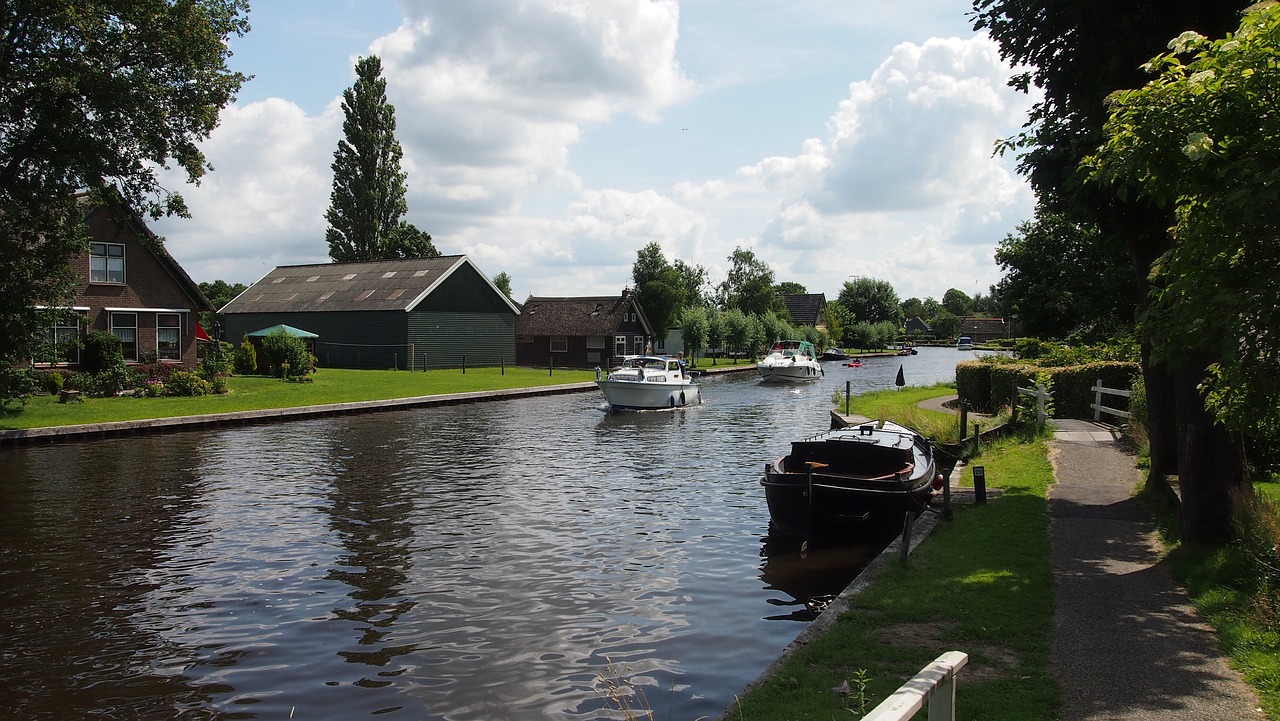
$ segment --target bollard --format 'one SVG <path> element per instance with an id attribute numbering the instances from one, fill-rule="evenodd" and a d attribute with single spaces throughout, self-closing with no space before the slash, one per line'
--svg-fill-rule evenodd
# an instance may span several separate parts
<path id="1" fill-rule="evenodd" d="M 981 427 L 979 423 L 975 422 L 974 425 L 974 452 L 976 456 L 980 451 L 981 442 L 980 429 Z"/>
<path id="2" fill-rule="evenodd" d="M 462 374 L 466 374 L 467 359 L 466 354 L 462 354 Z"/>
<path id="3" fill-rule="evenodd" d="M 845 415 L 849 415 L 850 407 L 851 381 L 847 380 L 846 383 L 846 388 L 845 397 L 846 401 L 845 406 L 846 406 Z"/>
<path id="4" fill-rule="evenodd" d="M 985 470 L 984 466 L 973 466 L 973 478 L 975 494 L 975 505 L 986 505 L 986 487 Z"/>
<path id="5" fill-rule="evenodd" d="M 549 377 L 553 376 L 554 359 L 552 358 L 553 359 L 549 359 Z"/>
<path id="6" fill-rule="evenodd" d="M 948 471 L 944 476 L 943 491 L 943 507 L 941 513 L 941 517 L 946 520 L 952 520 L 954 515 L 951 503 L 950 476 L 952 471 Z"/>
<path id="7" fill-rule="evenodd" d="M 968 407 L 967 403 L 961 402 L 960 404 L 959 427 L 959 439 L 962 443 L 965 439 L 965 435 L 967 428 Z"/>
<path id="8" fill-rule="evenodd" d="M 501 371 L 500 375 L 505 376 L 505 356 L 501 356 L 500 361 L 500 365 Z"/>

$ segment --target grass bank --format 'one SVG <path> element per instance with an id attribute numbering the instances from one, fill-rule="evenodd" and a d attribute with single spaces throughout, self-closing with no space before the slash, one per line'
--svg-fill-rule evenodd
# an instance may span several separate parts
<path id="1" fill-rule="evenodd" d="M 1053 478 L 1044 436 L 1030 439 L 1007 438 L 985 447 L 981 458 L 990 484 L 1004 489 L 1001 497 L 985 506 L 958 507 L 953 521 L 943 521 L 903 566 L 893 566 L 856 597 L 827 633 L 789 655 L 772 677 L 739 699 L 725 718 L 748 721 L 856 718 L 872 708 L 945 650 L 962 650 L 971 656 L 960 677 L 960 706 L 966 718 L 1030 721 L 1055 718 L 1061 695 L 1048 666 L 1052 624 L 1052 574 L 1045 499 Z M 905 390 L 860 396 L 851 407 L 854 413 L 906 422 L 917 401 L 953 392 L 948 386 Z M 847 687 L 847 696 L 832 690 Z"/>
<path id="2" fill-rule="evenodd" d="M 228 379 L 228 394 L 213 396 L 158 398 L 86 398 L 83 402 L 62 404 L 55 396 L 36 396 L 26 405 L 0 410 L 0 430 L 12 430 L 305 406 L 577 383 L 596 379 L 593 371 L 508 368 L 470 368 L 464 373 L 458 369 L 417 372 L 385 370 L 320 369 L 311 382 L 288 382 L 264 376 L 234 376 Z"/>

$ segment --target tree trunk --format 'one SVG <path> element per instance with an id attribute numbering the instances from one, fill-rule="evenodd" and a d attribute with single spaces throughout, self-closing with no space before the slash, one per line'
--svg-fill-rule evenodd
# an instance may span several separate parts
<path id="1" fill-rule="evenodd" d="M 1199 385 L 1205 379 L 1206 357 L 1198 356 L 1184 362 L 1174 380 L 1174 395 L 1177 411 L 1177 445 L 1179 485 L 1181 493 L 1179 519 L 1183 541 L 1216 545 L 1227 543 L 1235 537 L 1232 519 L 1233 491 L 1242 490 L 1248 485 L 1248 476 L 1242 447 L 1206 409 Z"/>
<path id="2" fill-rule="evenodd" d="M 1164 366 L 1150 363 L 1150 342 L 1142 342 L 1141 362 L 1147 403 L 1147 428 L 1150 462 L 1150 466 L 1145 485 L 1147 491 L 1165 493 L 1166 476 L 1178 473 L 1178 440 L 1174 394 L 1174 379 Z"/>

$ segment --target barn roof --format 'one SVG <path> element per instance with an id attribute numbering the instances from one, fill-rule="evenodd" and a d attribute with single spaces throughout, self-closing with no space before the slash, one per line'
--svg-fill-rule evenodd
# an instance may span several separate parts
<path id="1" fill-rule="evenodd" d="M 517 334 L 534 336 L 551 335 L 578 336 L 601 336 L 614 334 L 623 321 L 623 314 L 631 309 L 637 311 L 647 334 L 653 336 L 652 327 L 631 291 L 624 291 L 621 296 L 559 297 L 531 297 L 523 304 L 520 317 L 517 321 Z"/>
<path id="2" fill-rule="evenodd" d="M 312 264 L 277 267 L 238 296 L 222 309 L 222 313 L 310 312 L 331 311 L 411 311 L 446 279 L 460 268 L 471 265 L 481 278 L 486 278 L 464 254 L 429 258 L 395 259 L 363 262 Z M 492 290 L 507 302 L 515 313 L 520 310 L 494 285 Z"/>

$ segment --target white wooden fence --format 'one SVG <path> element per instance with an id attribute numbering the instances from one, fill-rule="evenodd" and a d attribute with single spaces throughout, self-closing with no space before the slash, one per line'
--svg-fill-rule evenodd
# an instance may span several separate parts
<path id="1" fill-rule="evenodd" d="M 865 716 L 861 721 L 907 721 L 927 705 L 928 721 L 955 721 L 956 677 L 960 669 L 967 665 L 968 654 L 958 651 L 950 651 L 943 654 Z"/>
<path id="2" fill-rule="evenodd" d="M 1128 419 L 1132 415 L 1127 411 L 1111 408 L 1103 405 L 1103 394 L 1128 398 L 1132 393 L 1128 390 L 1113 389 L 1104 387 L 1102 379 L 1098 379 L 1096 384 L 1090 388 L 1095 394 L 1095 399 L 1091 406 L 1094 412 L 1093 421 L 1099 421 L 1101 413 L 1105 412 L 1112 415 Z"/>
<path id="3" fill-rule="evenodd" d="M 1036 396 L 1037 420 L 1037 424 L 1042 426 L 1046 423 L 1047 417 L 1045 410 L 1045 403 L 1049 396 L 1046 388 L 1042 385 L 1038 383 L 1029 388 L 1016 388 L 1019 394 L 1032 396 Z"/>

